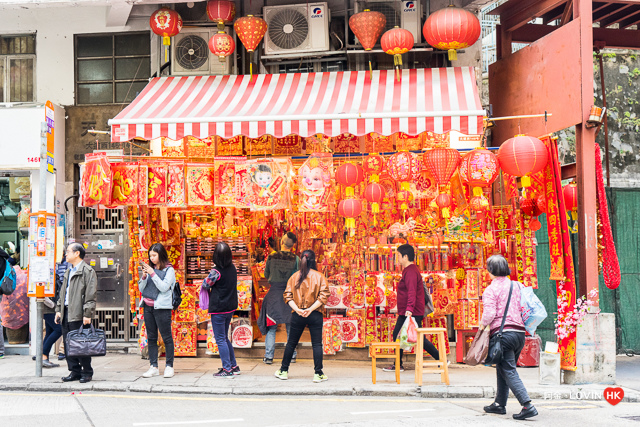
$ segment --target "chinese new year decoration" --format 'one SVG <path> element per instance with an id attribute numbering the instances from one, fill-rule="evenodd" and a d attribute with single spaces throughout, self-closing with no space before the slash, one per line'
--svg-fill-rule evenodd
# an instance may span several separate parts
<path id="1" fill-rule="evenodd" d="M 502 170 L 509 175 L 522 177 L 521 182 L 523 187 L 531 187 L 531 182 L 530 176 L 540 171 L 547 165 L 548 157 L 547 149 L 542 141 L 534 137 L 522 135 L 518 135 L 505 141 L 499 148 L 497 156 Z"/>
<path id="2" fill-rule="evenodd" d="M 478 196 L 482 194 L 482 188 L 490 186 L 499 175 L 499 165 L 497 157 L 491 151 L 484 149 L 476 149 L 463 156 L 460 163 L 459 172 L 462 180 L 472 188 L 474 196 Z"/>
<path id="3" fill-rule="evenodd" d="M 248 16 L 239 18 L 234 24 L 234 30 L 248 52 L 250 53 L 254 52 L 266 33 L 267 29 L 267 23 L 262 19 L 249 14 Z M 250 66 L 250 72 L 252 76 L 252 67 L 253 63 L 251 61 Z"/>
<path id="4" fill-rule="evenodd" d="M 218 56 L 220 62 L 225 62 L 225 58 L 233 53 L 235 49 L 235 43 L 232 37 L 223 31 L 219 31 L 218 33 L 213 35 L 209 41 L 209 48 L 214 55 Z"/>
<path id="5" fill-rule="evenodd" d="M 413 179 L 416 168 L 416 160 L 410 152 L 406 151 L 401 151 L 396 153 L 389 158 L 387 162 L 387 170 L 392 179 L 400 183 L 401 189 L 406 191 L 410 190 L 410 183 Z"/>
<path id="6" fill-rule="evenodd" d="M 360 200 L 356 199 L 347 199 L 339 202 L 338 207 L 338 212 L 341 216 L 346 217 L 345 226 L 350 229 L 355 229 L 355 218 L 359 216 L 362 211 L 362 204 Z"/>
<path id="7" fill-rule="evenodd" d="M 207 15 L 211 21 L 217 22 L 218 28 L 219 31 L 223 31 L 225 26 L 226 25 L 231 23 L 235 18 L 236 10 L 234 1 L 224 0 L 209 0 L 207 3 Z"/>
<path id="8" fill-rule="evenodd" d="M 460 162 L 460 155 L 457 150 L 450 148 L 434 148 L 423 153 L 423 162 L 427 170 L 435 180 L 439 188 L 440 193 L 446 193 L 445 189 L 449 181 L 456 170 Z M 444 197 L 439 204 L 436 198 L 436 203 L 442 210 L 443 217 L 448 218 L 449 214 L 448 206 L 444 206 Z M 446 195 L 451 199 L 450 195 Z"/>
<path id="9" fill-rule="evenodd" d="M 157 35 L 163 37 L 163 44 L 165 47 L 165 62 L 168 61 L 168 47 L 170 44 L 170 38 L 175 36 L 181 31 L 183 23 L 182 19 L 178 13 L 174 10 L 166 8 L 161 8 L 153 13 L 150 18 L 150 26 L 153 32 Z"/>
<path id="10" fill-rule="evenodd" d="M 382 172 L 384 168 L 385 161 L 384 157 L 383 157 L 378 154 L 371 154 L 363 160 L 363 167 L 366 173 L 369 177 L 369 182 L 379 182 L 379 177 Z"/>
<path id="11" fill-rule="evenodd" d="M 571 218 L 575 221 L 577 220 L 577 186 L 575 182 L 571 182 L 563 187 L 563 195 L 567 212 L 571 214 Z"/>
<path id="12" fill-rule="evenodd" d="M 433 13 L 427 18 L 423 27 L 423 34 L 427 43 L 435 48 L 448 51 L 448 59 L 452 61 L 457 59 L 457 55 L 456 50 L 466 48 L 474 44 L 478 39 L 481 33 L 481 26 L 477 17 L 472 13 L 466 10 L 452 6 L 448 6 Z"/>
<path id="13" fill-rule="evenodd" d="M 354 190 L 353 186 L 360 184 L 364 178 L 364 171 L 361 166 L 355 164 L 350 162 L 347 162 L 338 167 L 335 176 L 338 183 L 346 187 L 345 192 L 345 197 L 354 197 Z"/>
<path id="14" fill-rule="evenodd" d="M 386 18 L 382 13 L 365 9 L 364 11 L 352 15 L 349 21 L 349 26 L 366 52 L 367 51 L 372 50 L 383 31 L 386 25 Z"/>
<path id="15" fill-rule="evenodd" d="M 382 50 L 386 53 L 394 56 L 394 67 L 395 65 L 398 81 L 400 78 L 400 69 L 402 66 L 402 54 L 406 53 L 413 48 L 414 42 L 413 34 L 409 31 L 396 26 L 393 29 L 389 30 L 382 35 L 381 42 Z"/>
<path id="16" fill-rule="evenodd" d="M 376 214 L 380 212 L 380 205 L 384 199 L 385 193 L 384 187 L 376 182 L 371 182 L 366 186 L 364 194 L 366 199 L 371 205 L 371 213 Z"/>

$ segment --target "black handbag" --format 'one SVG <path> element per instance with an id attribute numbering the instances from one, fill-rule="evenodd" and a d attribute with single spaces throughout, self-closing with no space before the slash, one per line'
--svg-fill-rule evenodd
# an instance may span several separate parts
<path id="1" fill-rule="evenodd" d="M 485 364 L 499 364 L 503 357 L 503 350 L 501 342 L 502 335 L 504 327 L 512 293 L 513 287 L 513 282 L 511 281 L 510 289 L 508 298 L 503 316 L 502 322 L 500 327 L 499 332 L 490 337 L 488 354 L 486 359 Z"/>
<path id="2" fill-rule="evenodd" d="M 172 293 L 172 304 L 173 310 L 177 310 L 180 306 L 182 302 L 182 294 L 179 283 L 176 280 Z"/>
<path id="3" fill-rule="evenodd" d="M 106 356 L 106 338 L 103 330 L 94 328 L 93 324 L 91 324 L 90 328 L 86 328 L 82 324 L 79 329 L 68 332 L 66 345 L 68 346 L 67 351 L 67 355 L 70 357 L 87 357 Z"/>

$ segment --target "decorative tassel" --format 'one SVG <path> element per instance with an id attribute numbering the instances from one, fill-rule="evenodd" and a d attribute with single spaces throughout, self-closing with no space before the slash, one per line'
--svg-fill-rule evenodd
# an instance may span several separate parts
<path id="1" fill-rule="evenodd" d="M 402 182 L 401 185 L 401 189 L 404 191 L 410 191 L 410 182 Z"/>
<path id="2" fill-rule="evenodd" d="M 346 218 L 345 225 L 346 227 L 351 229 L 355 228 L 355 219 L 353 218 Z"/>
<path id="3" fill-rule="evenodd" d="M 370 182 L 377 183 L 379 182 L 379 175 L 375 174 L 372 174 L 370 178 Z"/>
<path id="4" fill-rule="evenodd" d="M 450 61 L 454 61 L 457 60 L 457 53 L 455 49 L 449 49 L 448 52 L 448 58 Z"/>
<path id="5" fill-rule="evenodd" d="M 478 197 L 482 196 L 482 188 L 480 187 L 474 187 L 473 190 L 473 195 Z"/>
<path id="6" fill-rule="evenodd" d="M 250 66 L 250 77 L 252 78 L 253 73 L 252 72 L 252 67 L 253 63 L 251 61 Z"/>
<path id="7" fill-rule="evenodd" d="M 371 204 L 372 213 L 376 214 L 380 212 L 380 207 L 378 203 L 376 202 L 375 202 Z"/>
<path id="8" fill-rule="evenodd" d="M 370 76 L 370 80 L 372 80 L 372 63 L 369 59 L 369 66 Z"/>
<path id="9" fill-rule="evenodd" d="M 353 198 L 355 193 L 354 192 L 354 188 L 350 186 L 345 188 L 345 194 L 346 198 Z"/>
<path id="10" fill-rule="evenodd" d="M 530 187 L 531 185 L 531 178 L 528 176 L 522 176 L 521 179 L 521 183 L 523 187 Z"/>

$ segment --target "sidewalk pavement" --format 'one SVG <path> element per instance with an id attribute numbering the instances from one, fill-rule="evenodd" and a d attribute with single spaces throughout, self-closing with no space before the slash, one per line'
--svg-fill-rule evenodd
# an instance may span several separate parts
<path id="1" fill-rule="evenodd" d="M 441 384 L 439 374 L 425 374 L 422 388 L 415 384 L 413 365 L 407 362 L 405 372 L 401 374 L 401 384 L 396 384 L 394 372 L 387 373 L 381 370 L 382 364 L 378 365 L 377 384 L 371 384 L 371 362 L 324 360 L 324 372 L 329 376 L 329 381 L 317 384 L 312 382 L 313 360 L 299 360 L 289 368 L 289 380 L 283 381 L 273 377 L 279 366 L 279 360 L 274 360 L 274 365 L 266 365 L 259 359 L 238 359 L 243 374 L 232 379 L 217 379 L 212 376 L 221 366 L 218 357 L 192 358 L 176 358 L 174 365 L 176 375 L 172 378 L 155 377 L 147 379 L 141 377 L 148 368 L 148 362 L 138 355 L 109 353 L 106 357 L 94 358 L 92 363 L 95 372 L 92 382 L 85 384 L 75 382 L 63 383 L 60 378 L 69 374 L 64 360 L 59 368 L 45 369 L 41 378 L 35 377 L 35 362 L 28 356 L 6 356 L 0 362 L 0 390 L 81 392 L 85 391 L 108 392 L 181 393 L 195 394 L 230 395 L 309 395 L 422 397 L 427 398 L 486 398 L 489 403 L 495 395 L 496 379 L 494 368 L 482 366 L 450 365 L 450 385 Z M 602 391 L 611 385 L 562 385 L 550 386 L 540 385 L 538 379 L 538 368 L 518 368 L 519 373 L 532 399 L 564 399 L 601 400 Z M 618 385 L 624 389 L 624 402 L 640 402 L 640 357 L 618 356 Z M 160 359 L 160 372 L 164 371 L 164 359 Z"/>

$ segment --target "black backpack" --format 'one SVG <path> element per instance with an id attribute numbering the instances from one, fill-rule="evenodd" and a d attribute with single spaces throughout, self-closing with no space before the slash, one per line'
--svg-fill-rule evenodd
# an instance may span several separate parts
<path id="1" fill-rule="evenodd" d="M 173 310 L 177 310 L 181 304 L 182 300 L 182 294 L 179 283 L 176 281 L 174 288 L 173 286 L 172 298 L 172 302 Z"/>

